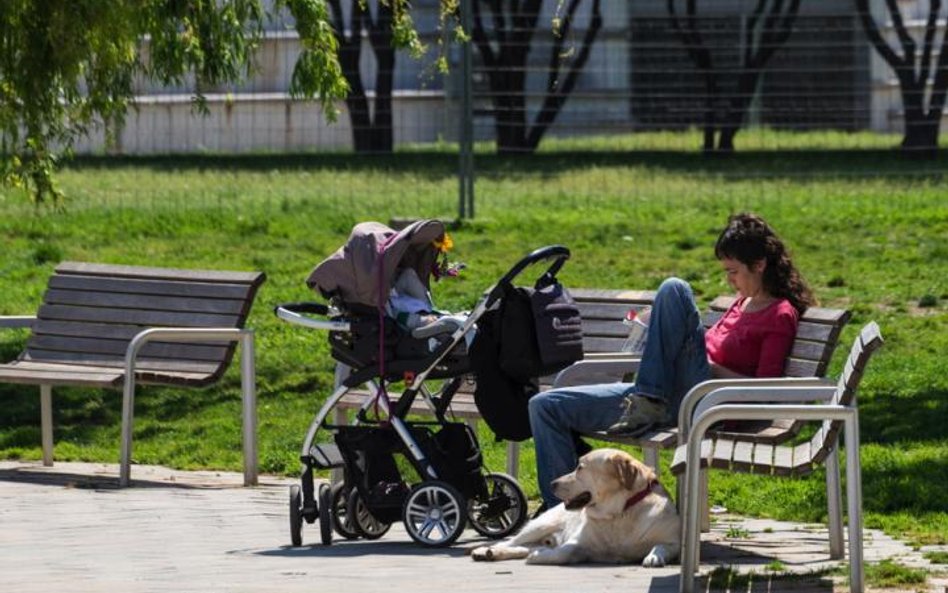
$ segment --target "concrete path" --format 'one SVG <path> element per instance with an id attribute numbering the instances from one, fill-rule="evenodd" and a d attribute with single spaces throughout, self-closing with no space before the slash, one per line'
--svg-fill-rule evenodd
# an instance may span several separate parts
<path id="1" fill-rule="evenodd" d="M 117 489 L 117 465 L 59 463 L 50 469 L 31 463 L 0 461 L 0 593 L 164 592 L 249 592 L 253 591 L 354 593 L 387 591 L 436 592 L 622 592 L 672 593 L 678 590 L 678 566 L 655 570 L 632 566 L 535 567 L 518 562 L 476 563 L 465 557 L 464 548 L 482 540 L 470 529 L 453 548 L 430 550 L 413 543 L 398 523 L 380 541 L 336 541 L 332 546 L 320 546 L 316 525 L 304 525 L 304 547 L 289 547 L 287 480 L 263 476 L 260 487 L 244 488 L 238 473 L 174 471 L 154 466 L 133 466 L 133 488 Z M 705 568 L 722 565 L 762 574 L 775 553 L 788 570 L 806 574 L 827 565 L 826 529 L 779 522 L 726 517 L 719 520 L 701 548 Z M 885 558 L 925 562 L 909 548 L 876 531 L 866 531 L 866 559 L 870 562 Z M 830 591 L 840 584 L 826 578 L 770 583 L 758 576 L 759 585 L 775 591 L 785 589 Z M 727 539 L 728 531 L 742 539 Z"/>

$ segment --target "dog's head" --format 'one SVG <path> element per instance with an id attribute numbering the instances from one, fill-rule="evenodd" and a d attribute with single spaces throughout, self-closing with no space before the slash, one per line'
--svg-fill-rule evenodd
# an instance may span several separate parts
<path id="1" fill-rule="evenodd" d="M 648 487 L 649 483 L 657 478 L 654 471 L 623 451 L 615 449 L 597 449 L 585 455 L 580 459 L 576 470 L 553 481 L 552 486 L 554 494 L 564 502 L 567 509 L 572 510 L 586 509 L 587 514 L 593 517 L 605 518 L 617 515 L 624 510 L 626 501 L 632 496 Z"/>

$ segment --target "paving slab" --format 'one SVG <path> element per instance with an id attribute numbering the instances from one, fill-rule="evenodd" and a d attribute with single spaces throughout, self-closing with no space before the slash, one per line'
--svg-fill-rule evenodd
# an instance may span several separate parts
<path id="1" fill-rule="evenodd" d="M 242 474 L 225 472 L 182 472 L 154 466 L 133 466 L 133 487 L 117 489 L 117 464 L 58 463 L 53 467 L 14 461 L 0 461 L 0 592 L 30 593 L 35 592 L 175 592 L 337 591 L 347 593 L 388 591 L 437 592 L 576 592 L 639 591 L 651 593 L 677 592 L 679 579 L 678 566 L 656 569 L 622 565 L 588 565 L 565 567 L 529 566 L 521 562 L 475 563 L 465 556 L 465 548 L 486 540 L 468 529 L 454 547 L 430 550 L 414 543 L 398 523 L 380 540 L 335 541 L 331 546 L 320 545 L 317 526 L 304 524 L 304 546 L 290 547 L 287 512 L 289 479 L 263 476 L 259 487 L 242 487 Z M 709 573 L 716 565 L 761 575 L 776 557 L 788 571 L 805 574 L 829 566 L 826 529 L 822 527 L 721 515 L 702 544 L 702 570 Z M 877 531 L 866 530 L 866 561 L 894 558 L 925 562 L 917 552 Z M 767 584 L 767 578 L 758 578 L 751 589 L 832 591 L 841 581 L 823 577 Z"/>

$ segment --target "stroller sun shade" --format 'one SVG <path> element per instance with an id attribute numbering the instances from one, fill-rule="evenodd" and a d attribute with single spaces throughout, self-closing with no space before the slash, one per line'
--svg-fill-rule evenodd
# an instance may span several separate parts
<path id="1" fill-rule="evenodd" d="M 354 227 L 345 245 L 315 267 L 306 280 L 306 284 L 327 298 L 338 296 L 344 303 L 378 307 L 380 293 L 379 254 L 384 245 L 384 254 L 381 259 L 384 270 L 381 278 L 383 295 L 387 295 L 397 269 L 401 267 L 413 267 L 426 289 L 430 287 L 430 276 L 439 252 L 432 242 L 443 238 L 445 231 L 443 222 L 435 220 L 420 220 L 399 231 L 377 222 L 366 222 L 358 224 Z"/>

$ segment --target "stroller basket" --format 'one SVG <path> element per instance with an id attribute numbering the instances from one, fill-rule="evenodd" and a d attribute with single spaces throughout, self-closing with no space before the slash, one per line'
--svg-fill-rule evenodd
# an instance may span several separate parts
<path id="1" fill-rule="evenodd" d="M 409 489 L 400 472 L 395 457 L 396 452 L 404 453 L 406 459 L 411 459 L 396 433 L 389 428 L 370 426 L 345 426 L 338 429 L 335 440 L 349 473 L 348 478 L 359 490 L 370 512 L 380 521 L 391 522 L 397 521 Z M 485 482 L 481 473 L 482 459 L 476 437 L 470 427 L 462 423 L 446 423 L 434 432 L 428 425 L 406 424 L 417 444 L 429 455 L 429 461 L 440 479 L 452 485 L 467 497 L 472 498 L 484 495 Z M 424 470 L 416 467 L 420 474 Z"/>

